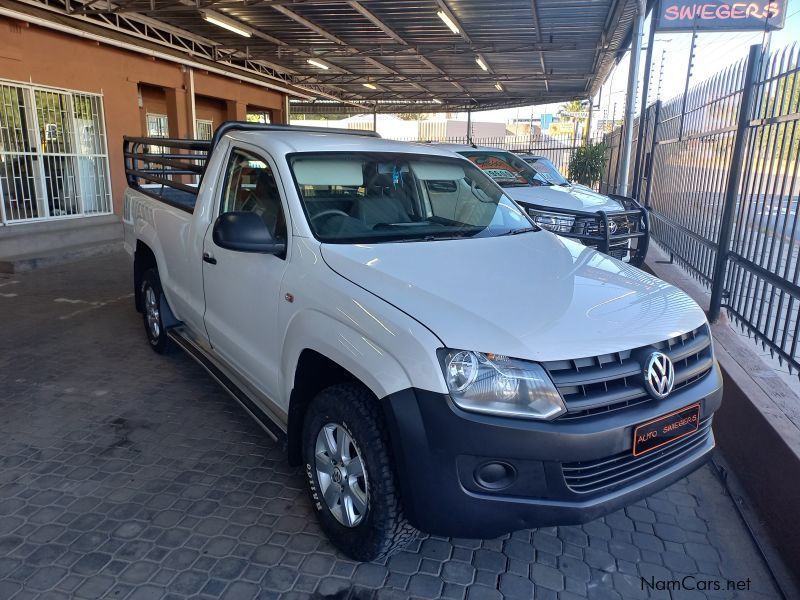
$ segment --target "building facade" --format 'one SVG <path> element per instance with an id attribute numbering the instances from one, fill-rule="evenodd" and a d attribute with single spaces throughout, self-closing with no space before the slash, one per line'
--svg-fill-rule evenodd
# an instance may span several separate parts
<path id="1" fill-rule="evenodd" d="M 210 139 L 216 126 L 229 119 L 279 123 L 286 122 L 287 95 L 269 86 L 186 65 L 186 61 L 165 59 L 116 41 L 112 44 L 54 29 L 0 16 L 0 259 L 27 256 L 117 239 L 122 235 L 119 220 L 125 186 L 122 140 L 124 135 L 144 135 L 181 138 L 190 137 Z"/>

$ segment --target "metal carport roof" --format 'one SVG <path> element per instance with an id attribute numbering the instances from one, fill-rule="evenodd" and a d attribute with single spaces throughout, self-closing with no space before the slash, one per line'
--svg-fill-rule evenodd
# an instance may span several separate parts
<path id="1" fill-rule="evenodd" d="M 100 26 L 138 37 L 140 42 L 164 46 L 283 86 L 288 92 L 305 97 L 292 105 L 293 112 L 336 112 L 353 111 L 404 112 L 478 110 L 585 98 L 596 93 L 620 52 L 627 46 L 638 2 L 634 0 L 157 0 L 26 0 L 20 3 L 3 0 L 1 5 L 22 4 L 55 12 L 89 26 Z M 210 17 L 241 29 L 248 37 L 232 32 L 206 20 Z M 459 32 L 453 32 L 439 13 L 445 14 Z"/>

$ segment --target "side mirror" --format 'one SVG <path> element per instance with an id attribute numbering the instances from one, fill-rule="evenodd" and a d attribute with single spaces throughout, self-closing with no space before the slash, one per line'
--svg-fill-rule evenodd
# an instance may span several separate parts
<path id="1" fill-rule="evenodd" d="M 242 212 L 229 212 L 221 214 L 214 223 L 212 235 L 213 242 L 219 247 L 235 251 L 268 254 L 282 254 L 286 248 L 286 243 L 273 238 L 261 217 L 254 213 L 241 211 Z"/>

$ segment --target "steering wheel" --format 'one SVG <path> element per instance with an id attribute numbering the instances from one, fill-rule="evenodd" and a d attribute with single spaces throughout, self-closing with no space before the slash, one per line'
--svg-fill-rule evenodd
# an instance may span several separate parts
<path id="1" fill-rule="evenodd" d="M 328 216 L 336 214 L 341 215 L 346 217 L 350 217 L 350 215 L 343 211 L 338 209 L 328 209 L 321 212 L 311 217 L 312 222 L 313 221 L 324 216 Z"/>

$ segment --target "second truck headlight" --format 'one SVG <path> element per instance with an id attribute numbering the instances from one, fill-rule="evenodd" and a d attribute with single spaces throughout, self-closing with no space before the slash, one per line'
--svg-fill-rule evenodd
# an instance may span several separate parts
<path id="1" fill-rule="evenodd" d="M 528 214 L 533 218 L 535 223 L 539 226 L 555 233 L 569 233 L 572 229 L 575 221 L 575 217 L 570 216 L 557 213 L 551 213 L 532 209 L 528 209 Z"/>
<path id="2" fill-rule="evenodd" d="M 549 420 L 567 412 L 563 400 L 542 366 L 536 363 L 514 359 L 499 355 L 459 350 L 446 350 L 443 357 L 443 370 L 448 389 L 455 404 L 466 410 L 509 417 Z"/>

